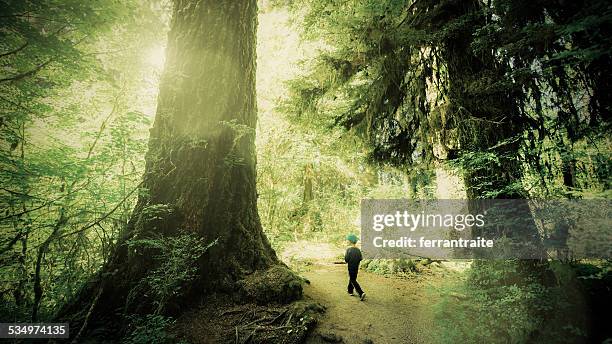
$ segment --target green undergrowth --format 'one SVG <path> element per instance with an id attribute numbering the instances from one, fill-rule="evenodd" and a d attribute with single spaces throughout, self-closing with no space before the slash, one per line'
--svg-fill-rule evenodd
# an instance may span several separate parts
<path id="1" fill-rule="evenodd" d="M 382 275 L 392 275 L 402 277 L 414 277 L 420 274 L 438 272 L 444 271 L 445 270 L 439 261 L 433 261 L 429 259 L 406 259 L 402 258 L 400 259 L 367 259 L 362 261 L 360 268 L 365 271 Z"/>
<path id="2" fill-rule="evenodd" d="M 131 317 L 129 334 L 122 340 L 121 344 L 188 344 L 188 342 L 179 339 L 173 334 L 171 329 L 175 323 L 174 319 L 160 315 L 148 315 L 144 316 L 135 316 Z"/>
<path id="3" fill-rule="evenodd" d="M 610 303 L 610 296 L 597 290 L 598 286 L 604 286 L 611 277 L 609 265 L 599 266 L 590 263 L 568 264 L 557 262 L 549 262 L 549 267 L 555 279 L 545 285 L 539 280 L 523 276 L 516 261 L 494 261 L 477 265 L 454 279 L 449 279 L 435 292 L 442 295 L 434 306 L 436 326 L 435 331 L 435 342 L 440 343 L 575 343 L 600 342 L 607 337 L 602 331 L 597 308 L 603 313 Z M 590 300 L 591 295 L 597 295 L 598 300 Z M 588 312 L 587 308 L 592 308 L 594 312 Z"/>

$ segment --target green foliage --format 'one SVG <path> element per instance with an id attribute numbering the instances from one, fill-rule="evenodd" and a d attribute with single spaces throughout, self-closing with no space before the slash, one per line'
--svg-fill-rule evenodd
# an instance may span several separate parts
<path id="1" fill-rule="evenodd" d="M 293 118 L 288 115 L 286 120 L 281 112 L 263 112 L 260 121 L 262 128 L 257 137 L 258 157 L 258 210 L 266 233 L 276 247 L 282 246 L 285 242 L 301 239 L 313 239 L 343 243 L 347 231 L 355 231 L 358 226 L 355 222 L 359 215 L 360 198 L 369 197 L 431 197 L 430 192 L 423 187 L 432 183 L 430 172 L 423 172 L 408 176 L 397 168 L 384 164 L 373 164 L 367 157 L 367 151 L 360 139 L 352 133 L 340 128 L 327 128 L 311 117 Z"/>
<path id="2" fill-rule="evenodd" d="M 600 193 L 609 188 L 610 143 L 608 137 L 611 106 L 606 77 L 611 71 L 609 28 L 612 10 L 606 1 L 564 2 L 494 1 L 487 4 L 475 1 L 456 2 L 452 1 L 342 1 L 312 0 L 295 7 L 296 16 L 302 16 L 303 38 L 324 41 L 322 52 L 303 62 L 308 72 L 289 82 L 290 97 L 283 103 L 282 110 L 299 119 L 314 117 L 323 125 L 348 127 L 366 140 L 368 156 L 397 165 L 429 164 L 432 160 L 461 158 L 456 164 L 467 174 L 476 175 L 468 179 L 470 194 L 485 198 L 506 197 L 578 197 Z M 494 172 L 497 168 L 515 175 L 509 176 Z M 488 171 L 480 174 L 474 167 Z"/>
<path id="3" fill-rule="evenodd" d="M 183 341 L 177 341 L 176 336 L 167 331 L 176 323 L 172 318 L 165 317 L 160 315 L 148 315 L 144 316 L 133 316 L 130 320 L 130 333 L 122 339 L 121 344 L 172 344 L 176 343 L 183 344 L 187 343 Z"/>
<path id="4" fill-rule="evenodd" d="M 470 188 L 478 198 L 488 199 L 503 198 L 513 195 L 514 197 L 527 198 L 528 196 L 524 189 L 523 181 L 519 179 L 511 182 L 507 182 L 503 175 L 491 176 L 490 173 L 491 169 L 502 170 L 515 159 L 509 154 L 505 154 L 489 150 L 486 151 L 480 151 L 463 153 L 457 158 L 449 161 L 448 166 L 465 175 L 469 174 L 477 176 L 470 182 Z"/>
<path id="5" fill-rule="evenodd" d="M 152 204 L 154 205 L 149 205 L 143 208 L 141 212 L 141 218 L 146 222 L 150 222 L 158 220 L 162 220 L 172 214 L 174 210 L 172 205 L 166 204 Z"/>
<path id="6" fill-rule="evenodd" d="M 263 227 L 275 248 L 279 249 L 291 241 L 307 240 L 344 245 L 346 232 L 358 232 L 360 204 L 362 198 L 431 198 L 434 194 L 434 173 L 428 168 L 399 168 L 386 161 L 372 160 L 372 148 L 362 138 L 360 129 L 342 125 L 337 117 L 348 111 L 356 94 L 349 87 L 331 96 L 325 96 L 329 84 L 342 85 L 353 71 L 350 63 L 334 54 L 323 54 L 324 63 L 296 60 L 302 56 L 314 56 L 318 62 L 319 51 L 327 52 L 327 46 L 319 41 L 311 42 L 299 39 L 298 34 L 303 31 L 300 11 L 288 18 L 285 10 L 277 10 L 260 15 L 258 62 L 258 77 L 259 119 L 256 139 L 257 153 L 257 173 L 258 209 Z M 358 80 L 354 79 L 351 87 L 367 87 L 368 78 L 364 76 Z M 336 67 L 344 70 L 343 76 L 334 72 Z M 329 37 L 316 34 L 323 41 Z M 276 63 L 281 56 L 285 64 Z M 333 11 L 340 16 L 347 13 Z M 342 20 L 352 20 L 349 16 Z"/>
<path id="7" fill-rule="evenodd" d="M 527 277 L 516 261 L 499 261 L 480 262 L 470 270 L 467 279 L 446 285 L 442 291 L 446 295 L 435 305 L 436 319 L 439 325 L 436 329 L 436 341 L 443 343 L 467 342 L 472 343 L 486 342 L 491 343 L 523 343 L 527 342 L 542 343 L 575 343 L 586 339 L 585 304 L 574 285 L 575 279 L 558 279 L 559 283 L 549 287 L 543 286 L 541 282 Z"/>
<path id="8" fill-rule="evenodd" d="M 8 311 L 1 314 L 16 320 L 47 319 L 96 272 L 108 257 L 119 232 L 126 224 L 138 190 L 146 147 L 147 129 L 155 96 L 146 81 L 156 74 L 155 67 L 146 62 L 147 52 L 160 38 L 163 19 L 158 12 L 160 4 L 156 1 L 145 4 L 140 1 L 58 1 L 0 1 L 0 62 L 3 67 L 0 73 L 0 211 L 0 276 L 0 298 Z"/>
<path id="9" fill-rule="evenodd" d="M 258 138 L 258 210 L 266 233 L 276 247 L 281 247 L 285 242 L 302 239 L 309 239 L 334 242 L 342 245 L 347 231 L 357 231 L 361 199 L 371 197 L 399 198 L 404 197 L 431 197 L 431 191 L 424 188 L 432 182 L 430 174 L 416 174 L 410 177 L 392 166 L 370 164 L 364 155 L 355 155 L 355 145 L 360 143 L 351 135 L 340 130 L 329 131 L 325 130 L 312 131 L 308 134 L 301 134 L 298 126 L 305 125 L 298 123 L 284 131 L 280 130 L 270 133 L 262 132 Z M 312 190 L 311 199 L 304 196 Z"/>
<path id="10" fill-rule="evenodd" d="M 384 275 L 391 275 L 408 277 L 421 271 L 423 267 L 419 262 L 414 260 L 401 258 L 402 259 L 382 259 L 364 260 L 360 266 L 363 270 L 374 273 Z"/>
<path id="11" fill-rule="evenodd" d="M 150 252 L 152 260 L 156 261 L 158 267 L 149 272 L 130 293 L 133 296 L 142 296 L 151 299 L 156 308 L 153 314 L 161 314 L 168 301 L 182 294 L 184 288 L 197 277 L 198 266 L 197 261 L 209 248 L 216 244 L 217 240 L 207 244 L 200 238 L 187 234 L 174 237 L 165 237 L 154 239 L 146 239 L 130 240 L 127 244 L 131 250 Z"/>
<path id="12" fill-rule="evenodd" d="M 607 1 L 543 2 L 505 0 L 488 2 L 476 1 L 352 1 L 310 0 L 295 13 L 303 13 L 304 38 L 325 41 L 320 53 L 304 62 L 309 71 L 289 83 L 290 97 L 279 108 L 298 121 L 314 122 L 331 130 L 341 126 L 363 139 L 368 157 L 402 167 L 430 169 L 434 160 L 450 160 L 448 166 L 465 176 L 468 198 L 608 197 L 610 181 L 610 116 L 611 106 L 607 76 L 611 73 L 610 5 Z M 457 286 L 439 306 L 440 342 L 497 342 L 512 343 L 535 342 L 572 342 L 585 339 L 585 304 L 571 298 L 581 294 L 569 280 L 553 287 L 515 261 L 494 261 L 483 264 L 476 263 L 466 282 Z M 398 269 L 395 263 L 366 261 L 364 268 L 369 271 L 392 273 Z M 533 270 L 548 271 L 544 265 Z"/>

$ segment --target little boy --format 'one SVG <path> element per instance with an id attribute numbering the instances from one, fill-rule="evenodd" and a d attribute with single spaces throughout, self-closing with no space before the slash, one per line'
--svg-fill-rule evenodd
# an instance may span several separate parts
<path id="1" fill-rule="evenodd" d="M 345 257 L 345 261 L 348 265 L 349 280 L 348 287 L 348 295 L 354 295 L 353 290 L 356 290 L 360 297 L 360 300 L 363 301 L 366 295 L 362 290 L 357 280 L 357 276 L 359 268 L 360 261 L 362 260 L 362 255 L 360 249 L 355 246 L 358 240 L 357 236 L 353 234 L 349 234 L 346 238 L 351 246 L 346 250 Z"/>

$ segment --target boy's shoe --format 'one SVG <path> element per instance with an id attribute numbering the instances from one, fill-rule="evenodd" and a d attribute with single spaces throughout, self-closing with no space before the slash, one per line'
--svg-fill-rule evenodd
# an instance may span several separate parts
<path id="1" fill-rule="evenodd" d="M 362 293 L 360 297 L 360 301 L 364 301 L 366 294 L 367 293 Z"/>
<path id="2" fill-rule="evenodd" d="M 353 293 L 348 293 L 349 296 L 355 296 L 355 294 Z"/>

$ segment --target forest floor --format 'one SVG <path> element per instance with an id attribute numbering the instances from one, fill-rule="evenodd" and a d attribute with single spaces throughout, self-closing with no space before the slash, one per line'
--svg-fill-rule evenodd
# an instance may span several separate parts
<path id="1" fill-rule="evenodd" d="M 358 281 L 366 293 L 366 298 L 363 302 L 356 296 L 350 297 L 346 291 L 348 278 L 346 265 L 340 263 L 338 252 L 343 253 L 343 249 L 324 244 L 316 244 L 307 251 L 305 242 L 296 243 L 299 249 L 287 248 L 299 255 L 290 257 L 294 265 L 302 258 L 305 263 L 298 269 L 301 275 L 309 280 L 310 284 L 305 286 L 304 291 L 305 295 L 326 307 L 326 311 L 308 337 L 306 343 L 314 344 L 335 342 L 352 343 L 373 343 L 377 344 L 392 343 L 433 343 L 432 332 L 434 328 L 434 316 L 432 307 L 442 295 L 437 291 L 447 277 L 453 278 L 453 272 L 442 274 L 428 272 L 409 278 L 384 276 L 360 270 L 358 277 Z M 318 259 L 313 259 L 314 252 L 320 252 Z M 287 249 L 282 256 L 287 259 Z"/>
<path id="2" fill-rule="evenodd" d="M 344 248 L 325 243 L 317 243 L 306 241 L 297 241 L 287 245 L 280 256 L 293 270 L 308 281 L 304 286 L 304 299 L 288 305 L 265 305 L 233 303 L 229 300 L 212 298 L 183 316 L 177 323 L 176 334 L 192 343 L 273 343 L 277 342 L 314 344 L 337 343 L 364 344 L 427 344 L 436 342 L 435 306 L 444 296 L 445 285 L 457 280 L 467 265 L 459 262 L 449 262 L 433 263 L 409 275 L 383 275 L 360 270 L 358 280 L 367 295 L 363 302 L 356 296 L 349 296 L 346 289 L 348 281 L 347 267 L 343 260 Z"/>
<path id="3" fill-rule="evenodd" d="M 366 298 L 363 302 L 356 296 L 351 297 L 346 293 L 347 276 L 346 265 L 334 264 L 315 264 L 312 269 L 302 275 L 310 280 L 311 284 L 305 287 L 305 294 L 326 307 L 326 311 L 315 329 L 305 343 L 343 342 L 348 343 L 430 343 L 428 331 L 433 328 L 433 316 L 429 306 L 437 300 L 431 300 L 427 286 L 427 280 L 422 278 L 410 280 L 383 276 L 362 271 L 359 272 L 358 281 L 366 293 Z"/>

